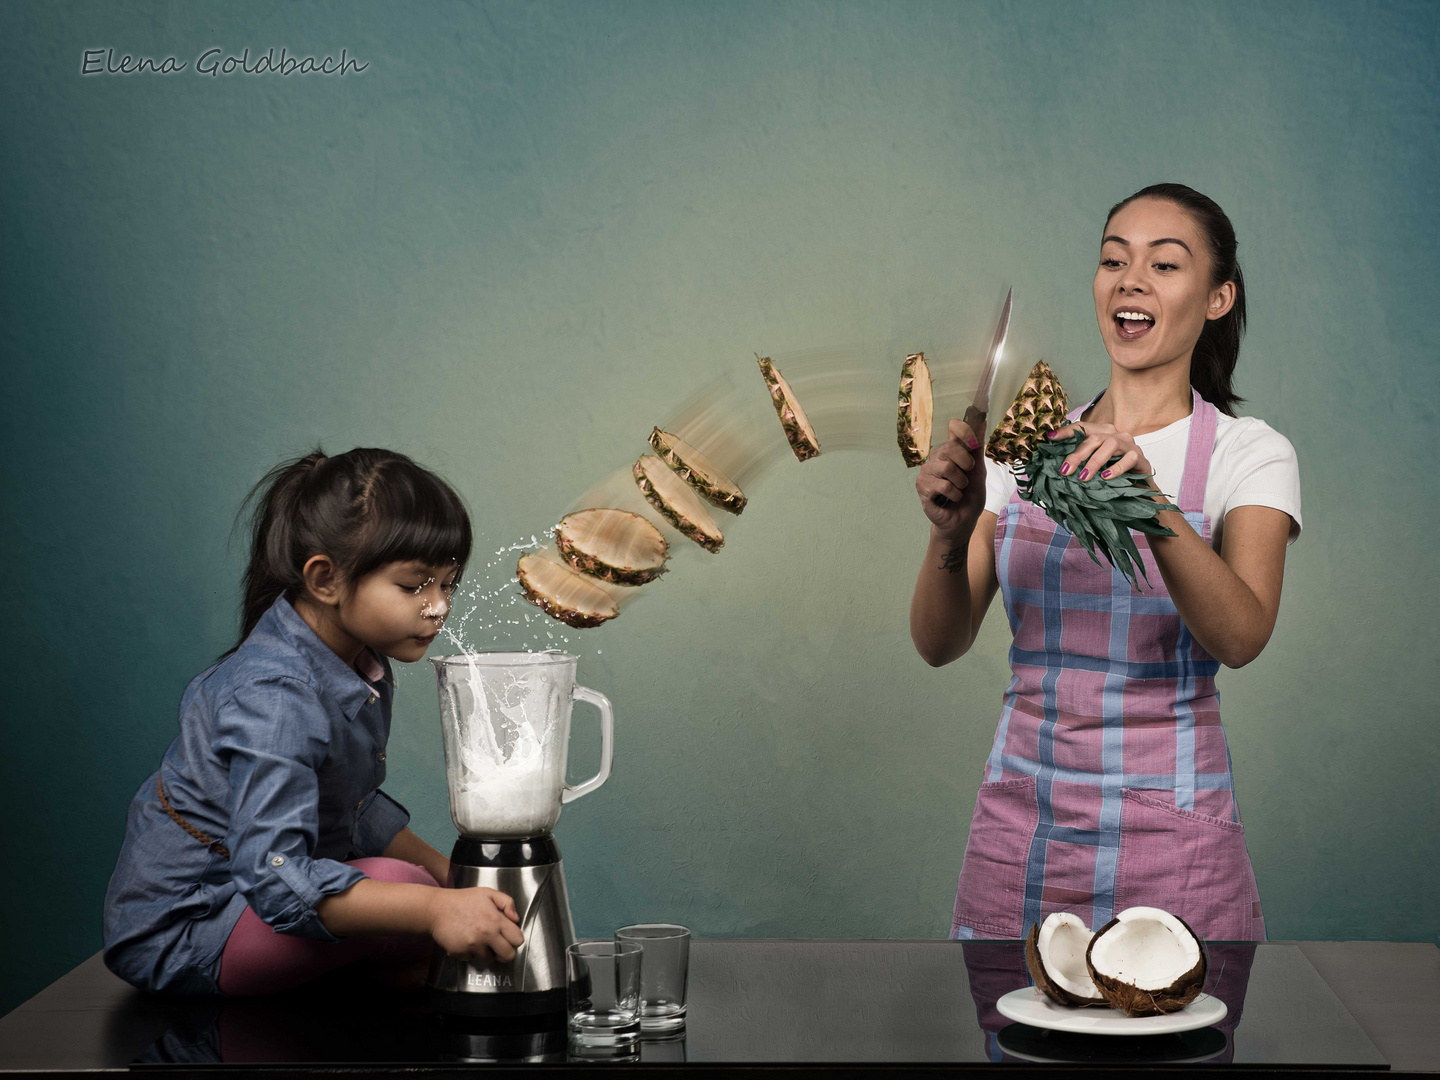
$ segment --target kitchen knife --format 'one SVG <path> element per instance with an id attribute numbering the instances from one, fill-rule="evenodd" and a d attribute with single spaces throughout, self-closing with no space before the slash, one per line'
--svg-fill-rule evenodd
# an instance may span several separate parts
<path id="1" fill-rule="evenodd" d="M 972 403 L 967 409 L 963 419 L 978 435 L 983 435 L 985 421 L 993 394 L 1008 387 L 1013 363 L 1008 366 L 1002 364 L 1003 349 L 1007 335 L 1013 303 L 1013 286 L 1007 294 L 986 359 Z M 950 500 L 942 495 L 935 495 L 932 500 L 941 507 L 950 505 Z M 1020 388 L 1016 387 L 1011 392 L 1011 401 Z M 1005 408 L 1009 408 L 1009 401 L 1005 401 Z"/>

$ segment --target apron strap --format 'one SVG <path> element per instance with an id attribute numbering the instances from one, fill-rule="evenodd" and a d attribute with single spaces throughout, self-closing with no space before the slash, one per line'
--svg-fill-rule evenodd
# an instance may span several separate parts
<path id="1" fill-rule="evenodd" d="M 1189 513 L 1202 511 L 1209 470 L 1218 423 L 1218 410 L 1192 387 L 1192 412 L 1186 456 L 1177 504 L 1182 512 Z"/>

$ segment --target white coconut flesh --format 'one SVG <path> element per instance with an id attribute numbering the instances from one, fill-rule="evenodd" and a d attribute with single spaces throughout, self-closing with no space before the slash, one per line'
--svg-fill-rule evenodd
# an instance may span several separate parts
<path id="1" fill-rule="evenodd" d="M 567 566 L 535 553 L 529 553 L 520 558 L 517 568 L 517 576 L 527 599 L 561 621 L 578 628 L 594 626 L 617 616 L 620 611 L 611 595 L 592 580 Z"/>
<path id="2" fill-rule="evenodd" d="M 1161 909 L 1150 907 L 1134 907 L 1118 913 L 1116 924 L 1096 937 L 1089 953 L 1090 963 L 1098 974 L 1146 991 L 1166 990 L 1199 963 L 1201 955 L 1199 941 L 1176 917 Z"/>
<path id="3" fill-rule="evenodd" d="M 1078 916 L 1068 912 L 1054 912 L 1044 920 L 1038 935 L 1037 948 L 1046 973 L 1058 986 L 1076 997 L 1098 1001 L 1102 1000 L 1102 995 L 1090 977 L 1086 963 L 1086 953 L 1093 935 Z"/>
<path id="4" fill-rule="evenodd" d="M 613 508 L 591 508 L 566 515 L 557 526 L 556 534 L 562 553 L 575 568 L 622 584 L 637 583 L 662 571 L 668 552 L 668 545 L 658 529 L 638 514 Z"/>
<path id="5" fill-rule="evenodd" d="M 653 429 L 649 442 L 662 460 L 703 497 L 713 505 L 737 515 L 743 511 L 748 500 L 741 489 L 707 458 L 691 445 L 672 433 L 657 428 Z"/>
<path id="6" fill-rule="evenodd" d="M 712 552 L 718 551 L 724 540 L 723 534 L 702 501 L 688 485 L 656 456 L 646 454 L 635 463 L 632 472 L 647 501 L 684 535 Z"/>

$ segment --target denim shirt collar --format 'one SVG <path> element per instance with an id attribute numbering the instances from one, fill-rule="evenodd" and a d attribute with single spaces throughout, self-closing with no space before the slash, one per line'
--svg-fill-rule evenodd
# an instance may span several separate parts
<path id="1" fill-rule="evenodd" d="M 381 687 L 373 687 L 354 669 L 347 664 L 321 639 L 282 594 L 261 618 L 255 629 L 273 634 L 294 649 L 305 661 L 316 677 L 317 684 L 338 703 L 346 719 L 353 719 L 360 709 L 368 703 Z M 369 647 L 364 646 L 384 674 L 384 682 L 393 685 L 393 676 L 384 660 Z"/>

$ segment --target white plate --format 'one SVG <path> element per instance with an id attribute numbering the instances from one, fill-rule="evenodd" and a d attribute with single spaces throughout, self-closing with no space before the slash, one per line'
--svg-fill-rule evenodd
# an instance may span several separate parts
<path id="1" fill-rule="evenodd" d="M 1053 1001 L 1032 985 L 1009 993 L 997 999 L 996 1008 L 1006 1018 L 1032 1026 L 1060 1031 L 1106 1035 L 1149 1035 L 1182 1032 L 1211 1026 L 1225 1017 L 1228 1009 L 1223 1001 L 1203 993 L 1183 1009 L 1173 1013 L 1147 1017 L 1128 1017 L 1121 1011 L 1111 1008 L 1062 1006 Z"/>

